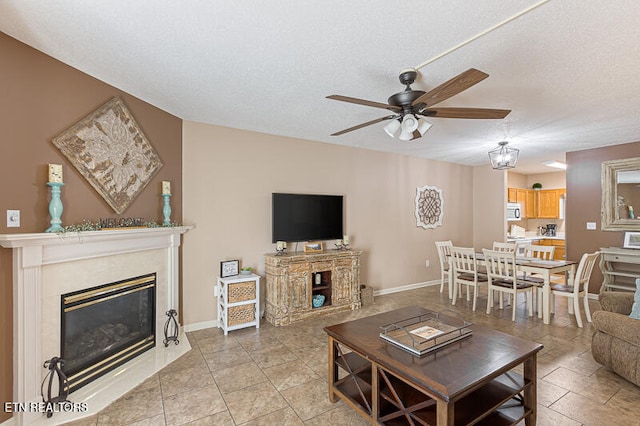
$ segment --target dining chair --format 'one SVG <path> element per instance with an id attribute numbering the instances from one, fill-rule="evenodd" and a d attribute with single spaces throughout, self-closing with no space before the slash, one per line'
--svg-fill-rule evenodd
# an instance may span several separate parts
<path id="1" fill-rule="evenodd" d="M 527 245 L 523 246 L 524 256 L 526 258 L 538 259 L 543 260 L 553 260 L 554 258 L 555 246 Z M 530 274 L 522 273 L 521 279 L 535 283 L 541 285 L 544 283 L 544 279 L 535 275 L 537 274 Z"/>
<path id="2" fill-rule="evenodd" d="M 445 281 L 448 283 L 449 277 L 449 257 L 451 252 L 451 248 L 453 245 L 451 239 L 446 241 L 436 241 L 435 243 L 438 253 L 440 266 L 441 276 L 441 281 L 440 292 L 443 292 Z M 451 289 L 449 289 L 449 299 L 452 295 Z"/>
<path id="3" fill-rule="evenodd" d="M 517 247 L 517 243 L 510 243 L 493 241 L 492 250 L 495 251 L 511 252 L 515 252 Z"/>
<path id="4" fill-rule="evenodd" d="M 524 256 L 526 258 L 531 258 L 543 260 L 553 260 L 554 258 L 555 246 L 531 245 L 523 246 Z M 544 284 L 544 279 L 537 274 L 528 274 L 525 272 L 519 274 L 519 278 L 525 281 L 530 282 L 536 286 L 537 286 L 536 296 L 537 302 L 537 309 L 540 313 L 542 309 L 542 287 Z"/>
<path id="5" fill-rule="evenodd" d="M 529 317 L 533 316 L 533 284 L 517 279 L 516 266 L 516 260 L 515 251 L 511 252 L 483 249 L 488 279 L 488 300 L 486 313 L 490 314 L 493 307 L 494 300 L 494 291 L 512 296 L 512 320 L 515 321 L 516 315 L 517 295 L 524 292 L 527 296 L 527 301 L 529 308 Z"/>
<path id="6" fill-rule="evenodd" d="M 555 246 L 535 245 L 531 244 L 523 246 L 524 253 L 524 257 L 541 259 L 542 260 L 553 260 L 554 258 Z"/>
<path id="7" fill-rule="evenodd" d="M 565 284 L 555 284 L 550 287 L 550 304 L 551 312 L 554 313 L 555 300 L 555 296 L 559 296 L 566 297 L 568 301 L 568 312 L 575 315 L 578 327 L 583 328 L 579 305 L 579 299 L 582 297 L 586 317 L 588 322 L 592 322 L 588 301 L 588 287 L 592 271 L 596 261 L 600 253 L 596 252 L 583 254 L 572 280 Z M 569 301 L 570 298 L 574 300 Z"/>
<path id="8" fill-rule="evenodd" d="M 451 248 L 451 271 L 453 278 L 453 289 L 452 304 L 455 305 L 457 300 L 457 296 L 463 285 L 466 286 L 466 297 L 468 302 L 470 299 L 470 288 L 473 288 L 473 301 L 472 310 L 476 311 L 476 306 L 479 283 L 487 283 L 487 275 L 478 272 L 477 260 L 474 248 L 454 247 Z"/>
<path id="9" fill-rule="evenodd" d="M 494 241 L 492 246 L 492 250 L 497 251 L 509 252 L 513 252 L 517 253 L 518 248 L 518 244 L 516 243 L 500 242 Z M 500 298 L 500 307 L 503 307 L 503 296 L 501 293 Z M 507 297 L 507 303 L 510 303 L 511 300 L 509 294 Z"/>

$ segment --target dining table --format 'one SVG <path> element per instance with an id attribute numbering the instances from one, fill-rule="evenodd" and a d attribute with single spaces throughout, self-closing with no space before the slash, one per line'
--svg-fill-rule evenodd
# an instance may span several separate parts
<path id="1" fill-rule="evenodd" d="M 522 272 L 526 274 L 535 274 L 544 280 L 540 287 L 542 295 L 542 312 L 538 311 L 538 316 L 542 318 L 544 324 L 550 324 L 550 305 L 551 283 L 551 276 L 555 274 L 566 274 L 566 282 L 572 282 L 578 262 L 569 260 L 547 260 L 536 258 L 520 256 L 516 256 L 516 272 Z M 486 266 L 484 255 L 482 252 L 478 252 L 475 257 L 479 266 Z M 448 274 L 449 290 L 449 298 L 452 299 L 452 294 L 454 273 Z M 450 260 L 450 271 L 454 272 L 453 267 Z"/>

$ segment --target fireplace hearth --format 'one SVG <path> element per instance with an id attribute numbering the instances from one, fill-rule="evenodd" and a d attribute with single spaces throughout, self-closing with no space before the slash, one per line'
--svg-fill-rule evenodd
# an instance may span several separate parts
<path id="1" fill-rule="evenodd" d="M 155 305 L 156 273 L 145 275 L 61 295 L 61 356 L 64 361 L 63 370 L 68 379 L 69 394 L 155 346 Z"/>

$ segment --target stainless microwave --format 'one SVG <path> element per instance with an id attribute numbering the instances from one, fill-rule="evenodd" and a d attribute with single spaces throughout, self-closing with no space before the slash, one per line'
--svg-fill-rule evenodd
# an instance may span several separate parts
<path id="1" fill-rule="evenodd" d="M 510 221 L 517 221 L 521 220 L 521 204 L 519 203 L 507 203 L 507 220 Z"/>

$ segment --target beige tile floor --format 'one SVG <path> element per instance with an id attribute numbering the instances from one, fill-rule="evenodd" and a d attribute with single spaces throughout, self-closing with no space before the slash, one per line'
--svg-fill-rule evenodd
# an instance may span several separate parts
<path id="1" fill-rule="evenodd" d="M 607 371 L 594 361 L 589 350 L 593 326 L 587 323 L 583 329 L 578 329 L 574 317 L 567 315 L 566 300 L 556 300 L 556 312 L 550 325 L 544 325 L 539 318 L 528 318 L 524 297 L 517 307 L 517 321 L 512 323 L 510 306 L 486 316 L 486 291 L 479 297 L 477 312 L 471 312 L 471 303 L 463 300 L 453 308 L 446 295 L 435 286 L 376 297 L 374 304 L 355 311 L 331 315 L 322 319 L 305 321 L 285 327 L 274 327 L 263 321 L 260 329 L 250 328 L 230 332 L 226 338 L 218 328 L 197 331 L 187 334 L 193 349 L 170 365 L 93 417 L 73 423 L 76 425 L 363 425 L 368 424 L 343 402 L 329 403 L 327 395 L 327 339 L 322 327 L 410 305 L 418 305 L 434 310 L 453 309 L 459 312 L 469 321 L 490 326 L 501 331 L 545 344 L 538 358 L 538 425 L 609 425 L 640 425 L 640 388 Z M 599 309 L 598 301 L 591 301 L 592 311 Z"/>

